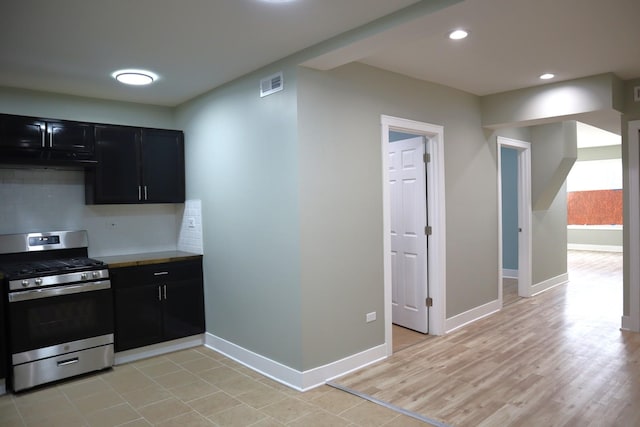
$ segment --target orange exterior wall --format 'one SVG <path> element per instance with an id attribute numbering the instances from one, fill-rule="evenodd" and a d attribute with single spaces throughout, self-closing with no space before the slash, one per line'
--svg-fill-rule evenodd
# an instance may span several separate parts
<path id="1" fill-rule="evenodd" d="M 584 191 L 570 192 L 567 194 L 568 198 L 568 225 L 621 225 L 623 222 L 623 201 L 622 190 L 597 190 L 593 191 Z"/>

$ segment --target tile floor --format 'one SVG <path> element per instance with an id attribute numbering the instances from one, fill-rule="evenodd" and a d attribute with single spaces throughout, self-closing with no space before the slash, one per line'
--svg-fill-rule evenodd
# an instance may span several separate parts
<path id="1" fill-rule="evenodd" d="M 295 391 L 261 375 L 205 347 L 190 349 L 118 366 L 111 370 L 78 378 L 15 395 L 8 394 L 0 397 L 0 427 L 59 426 L 110 426 L 135 427 L 155 425 L 162 426 L 240 426 L 244 427 L 295 426 L 424 426 L 419 421 L 331 387 L 323 386 L 304 393 Z"/>

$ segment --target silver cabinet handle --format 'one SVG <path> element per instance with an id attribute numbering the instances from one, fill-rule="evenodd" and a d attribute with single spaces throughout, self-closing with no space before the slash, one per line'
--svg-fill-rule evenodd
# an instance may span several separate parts
<path id="1" fill-rule="evenodd" d="M 45 138 L 46 128 L 45 126 L 41 125 L 40 128 L 42 132 L 41 140 L 42 148 L 45 148 L 46 144 Z"/>
<path id="2" fill-rule="evenodd" d="M 158 286 L 158 300 L 160 301 L 162 300 L 161 287 L 162 286 Z"/>
<path id="3" fill-rule="evenodd" d="M 167 297 L 167 288 L 166 283 L 164 286 L 163 284 L 164 294 L 164 298 L 166 301 Z"/>
<path id="4" fill-rule="evenodd" d="M 138 189 L 138 196 L 139 200 L 142 200 L 141 190 L 141 186 L 139 184 Z"/>
<path id="5" fill-rule="evenodd" d="M 148 196 L 147 187 L 145 184 L 144 189 L 144 200 L 148 200 Z"/>
<path id="6" fill-rule="evenodd" d="M 154 276 L 160 276 L 167 275 L 170 273 L 167 271 L 164 271 L 160 272 L 156 272 L 155 271 Z"/>

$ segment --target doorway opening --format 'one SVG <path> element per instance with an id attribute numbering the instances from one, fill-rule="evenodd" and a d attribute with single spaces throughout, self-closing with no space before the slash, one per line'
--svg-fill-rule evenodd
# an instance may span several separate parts
<path id="1" fill-rule="evenodd" d="M 567 199 L 567 223 L 568 271 L 571 275 L 571 261 L 579 255 L 591 258 L 591 262 L 596 264 L 613 262 L 606 257 L 609 252 L 623 253 L 623 225 L 624 221 L 623 206 L 623 193 L 622 136 L 616 133 L 578 121 L 576 125 L 577 133 L 577 158 L 566 179 Z M 618 288 L 614 292 L 622 292 L 623 284 L 621 279 L 614 287 Z M 618 302 L 619 306 L 623 305 L 622 297 Z M 612 294 L 610 289 L 608 296 Z"/>
<path id="2" fill-rule="evenodd" d="M 515 302 L 521 298 L 518 294 L 518 247 L 519 235 L 518 206 L 518 150 L 504 145 L 500 147 L 501 168 L 500 166 L 501 191 L 502 259 L 502 307 Z"/>
<path id="3" fill-rule="evenodd" d="M 389 148 L 392 140 L 402 134 L 420 137 L 426 154 L 424 168 L 426 197 L 423 192 L 421 197 L 426 198 L 426 222 L 429 228 L 422 231 L 428 247 L 425 258 L 418 261 L 425 263 L 425 280 L 422 284 L 425 297 L 421 304 L 430 304 L 426 313 L 426 333 L 433 335 L 443 335 L 445 324 L 445 268 L 446 264 L 445 235 L 445 217 L 443 128 L 439 126 L 390 116 L 381 116 L 382 129 L 383 189 L 384 282 L 385 318 L 385 339 L 388 355 L 393 354 L 393 284 L 392 227 L 391 219 L 392 201 L 392 194 L 389 183 L 392 175 Z M 427 282 L 429 286 L 427 294 Z"/>
<path id="4" fill-rule="evenodd" d="M 531 144 L 527 142 L 498 136 L 497 141 L 498 173 L 498 219 L 499 263 L 498 297 L 500 306 L 505 304 L 505 277 L 508 293 L 508 302 L 512 302 L 514 298 L 532 296 L 532 233 L 531 180 Z M 515 179 L 515 188 L 509 189 L 508 183 L 503 183 L 503 175 L 507 175 L 511 155 L 513 162 L 511 167 L 515 169 L 510 176 Z M 510 286 L 517 288 L 517 296 L 514 288 L 512 292 Z M 506 155 L 503 164 L 503 154 Z M 514 286 L 514 279 L 518 284 Z M 513 209 L 518 210 L 514 214 Z"/>

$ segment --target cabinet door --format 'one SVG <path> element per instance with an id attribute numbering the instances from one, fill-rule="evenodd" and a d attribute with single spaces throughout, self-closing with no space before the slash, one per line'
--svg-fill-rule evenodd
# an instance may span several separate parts
<path id="1" fill-rule="evenodd" d="M 98 163 L 95 169 L 92 173 L 93 203 L 139 203 L 141 192 L 138 160 L 139 132 L 136 128 L 96 125 L 95 130 L 95 150 Z"/>
<path id="2" fill-rule="evenodd" d="M 162 296 L 160 287 L 156 285 L 144 285 L 146 286 L 119 288 L 115 290 L 115 350 L 120 351 L 152 344 L 163 341 L 162 314 L 161 310 Z"/>
<path id="3" fill-rule="evenodd" d="M 93 125 L 84 123 L 70 122 L 47 122 L 48 140 L 48 146 L 54 150 L 61 150 L 73 152 L 80 156 L 85 155 L 92 155 L 94 148 L 94 134 Z"/>
<path id="4" fill-rule="evenodd" d="M 0 380 L 6 378 L 6 365 L 7 361 L 6 360 L 8 351 L 7 348 L 6 338 L 4 330 L 4 327 L 0 327 Z M 0 320 L 1 318 L 4 326 L 5 324 L 4 310 L 4 306 L 3 301 L 0 300 Z"/>
<path id="5" fill-rule="evenodd" d="M 41 150 L 45 147 L 46 139 L 46 123 L 45 121 L 29 117 L 4 115 L 0 119 L 0 125 L 1 129 L 0 136 L 0 148 L 7 149 L 32 150 Z"/>
<path id="6" fill-rule="evenodd" d="M 185 199 L 184 164 L 184 150 L 183 133 L 179 131 L 144 129 L 141 134 L 141 157 L 143 194 L 145 202 L 156 203 L 183 203 Z"/>
<path id="7" fill-rule="evenodd" d="M 205 329 L 204 311 L 203 285 L 201 279 L 194 279 L 177 282 L 170 282 L 166 284 L 166 297 L 164 300 L 163 319 L 165 336 L 165 340 L 170 340 L 203 333 Z"/>

